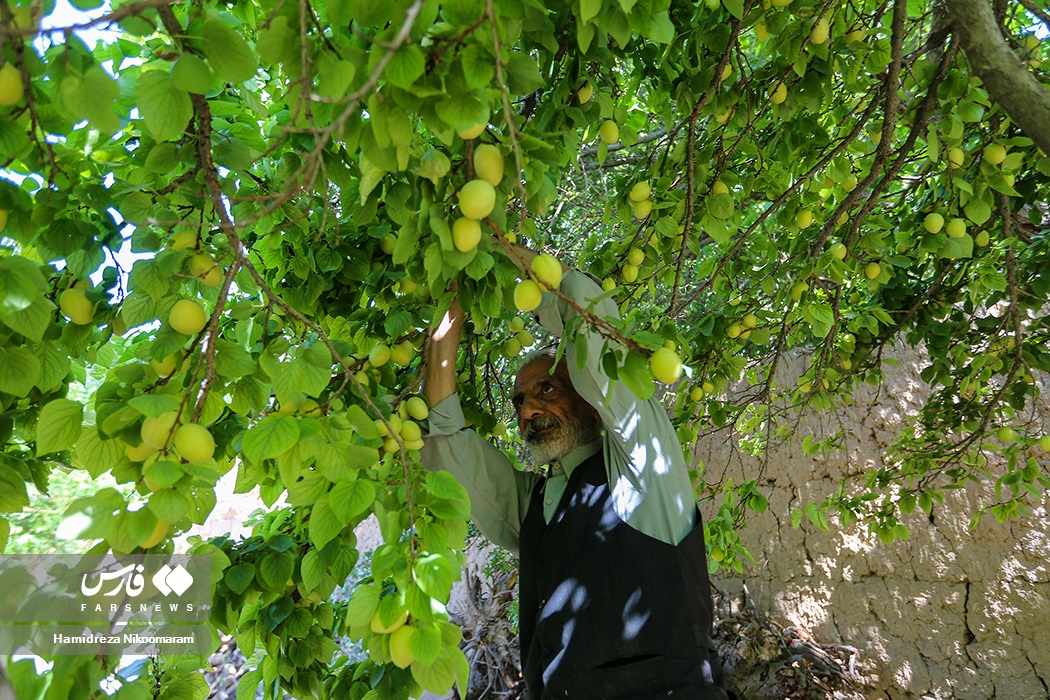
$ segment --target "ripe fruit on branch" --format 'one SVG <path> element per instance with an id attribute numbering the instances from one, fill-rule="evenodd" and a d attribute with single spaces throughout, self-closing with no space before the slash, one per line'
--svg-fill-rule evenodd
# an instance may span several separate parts
<path id="1" fill-rule="evenodd" d="M 189 267 L 191 275 L 199 280 L 207 286 L 214 287 L 218 286 L 222 283 L 224 275 L 221 266 L 217 265 L 215 261 L 210 255 L 201 253 L 192 256 L 189 260 Z"/>
<path id="2" fill-rule="evenodd" d="M 531 347 L 535 342 L 534 337 L 528 331 L 522 330 L 515 335 L 515 338 L 523 348 Z"/>
<path id="3" fill-rule="evenodd" d="M 147 539 L 140 543 L 140 546 L 145 549 L 148 549 L 153 547 L 160 543 L 166 536 L 169 531 L 170 525 L 158 519 L 154 528 L 151 534 Z"/>
<path id="4" fill-rule="evenodd" d="M 79 325 L 87 325 L 91 323 L 93 312 L 93 305 L 87 298 L 83 289 L 75 287 L 71 287 L 62 292 L 59 298 L 59 306 L 63 313 L 68 316 L 73 323 Z"/>
<path id="5" fill-rule="evenodd" d="M 465 129 L 457 131 L 458 135 L 465 140 L 469 140 L 478 137 L 484 132 L 487 127 L 488 115 L 485 119 Z"/>
<path id="6" fill-rule="evenodd" d="M 516 333 L 524 329 L 524 320 L 520 317 L 516 316 L 508 322 L 508 329 L 512 332 Z"/>
<path id="7" fill-rule="evenodd" d="M 607 144 L 615 144 L 619 139 L 619 128 L 616 122 L 612 120 L 606 120 L 599 126 L 599 137 Z"/>
<path id="8" fill-rule="evenodd" d="M 652 375 L 659 381 L 666 384 L 671 384 L 678 380 L 682 373 L 683 369 L 682 362 L 675 352 L 665 347 L 662 347 L 655 351 L 650 359 L 650 367 Z"/>
<path id="9" fill-rule="evenodd" d="M 996 434 L 999 440 L 1005 443 L 1012 443 L 1016 438 L 1016 432 L 1011 428 L 1004 426 L 999 428 Z"/>
<path id="10" fill-rule="evenodd" d="M 783 103 L 786 99 L 788 94 L 786 85 L 782 82 L 778 82 L 777 84 L 771 92 L 770 97 L 771 102 L 778 105 Z"/>
<path id="11" fill-rule="evenodd" d="M 622 267 L 622 276 L 625 282 L 632 283 L 637 280 L 639 274 L 639 270 L 638 266 L 628 263 Z"/>
<path id="12" fill-rule="evenodd" d="M 455 248 L 461 252 L 469 252 L 475 249 L 481 240 L 482 232 L 480 222 L 471 218 L 461 217 L 454 222 L 452 228 L 452 237 Z"/>
<path id="13" fill-rule="evenodd" d="M 414 419 L 419 421 L 427 419 L 429 415 L 429 409 L 426 402 L 422 397 L 414 396 L 407 399 L 407 409 L 410 416 Z"/>
<path id="14" fill-rule="evenodd" d="M 836 242 L 831 245 L 829 249 L 830 254 L 835 258 L 842 261 L 846 256 L 847 252 L 846 246 L 840 242 Z"/>
<path id="15" fill-rule="evenodd" d="M 650 197 L 652 189 L 650 183 L 643 181 L 635 183 L 629 193 L 629 199 L 633 202 L 639 202 Z"/>
<path id="16" fill-rule="evenodd" d="M 198 238 L 196 231 L 183 230 L 175 233 L 172 237 L 171 241 L 168 245 L 168 249 L 175 251 L 179 251 L 196 247 Z"/>
<path id="17" fill-rule="evenodd" d="M 643 262 L 645 258 L 644 252 L 637 248 L 632 248 L 628 253 L 627 258 L 629 263 L 636 266 L 640 266 Z"/>
<path id="18" fill-rule="evenodd" d="M 372 632 L 379 634 L 387 634 L 399 629 L 406 623 L 408 615 L 407 610 L 402 612 L 400 616 L 389 625 L 384 625 L 380 619 L 380 615 L 378 611 L 372 616 L 370 623 L 370 628 Z"/>
<path id="19" fill-rule="evenodd" d="M 152 367 L 159 377 L 166 377 L 172 374 L 178 366 L 178 359 L 177 354 L 173 353 L 160 360 L 153 359 L 150 363 Z"/>
<path id="20" fill-rule="evenodd" d="M 392 255 L 395 249 L 397 241 L 397 237 L 391 233 L 387 233 L 380 241 L 380 248 L 385 255 Z"/>
<path id="21" fill-rule="evenodd" d="M 594 88 L 590 82 L 586 82 L 581 86 L 577 92 L 577 99 L 580 105 L 587 103 L 591 98 L 593 94 Z"/>
<path id="22" fill-rule="evenodd" d="M 983 230 L 978 232 L 974 238 L 975 244 L 981 247 L 988 245 L 990 241 L 990 236 L 987 230 Z"/>
<path id="23" fill-rule="evenodd" d="M 207 322 L 207 316 L 202 306 L 194 300 L 185 299 L 177 302 L 170 311 L 168 319 L 169 323 L 174 330 L 185 335 L 192 336 L 200 332 L 205 326 Z"/>
<path id="24" fill-rule="evenodd" d="M 401 366 L 406 366 L 410 364 L 414 356 L 415 350 L 409 341 L 403 341 L 403 342 L 391 348 L 391 361 Z"/>
<path id="25" fill-rule="evenodd" d="M 473 162 L 476 177 L 480 178 L 488 182 L 494 187 L 498 186 L 503 178 L 505 164 L 503 156 L 498 147 L 488 144 L 481 144 L 474 149 Z"/>
<path id="26" fill-rule="evenodd" d="M 875 262 L 870 262 L 865 266 L 864 271 L 865 277 L 869 280 L 875 280 L 881 273 L 881 267 L 879 263 Z"/>
<path id="27" fill-rule="evenodd" d="M 960 167 L 963 165 L 965 158 L 965 153 L 959 147 L 951 147 L 948 151 L 948 159 L 951 164 L 956 167 Z"/>
<path id="28" fill-rule="evenodd" d="M 143 442 L 136 446 L 125 445 L 125 453 L 129 460 L 133 462 L 142 462 L 158 451 L 155 448 Z"/>
<path id="29" fill-rule="evenodd" d="M 756 37 L 759 43 L 763 43 L 768 40 L 771 34 L 763 23 L 759 23 L 755 25 L 756 33 Z"/>
<path id="30" fill-rule="evenodd" d="M 561 282 L 563 273 L 561 263 L 553 255 L 547 254 L 542 254 L 535 257 L 531 262 L 531 266 L 538 279 L 545 283 L 553 289 L 557 289 Z"/>
<path id="31" fill-rule="evenodd" d="M 924 227 L 929 233 L 934 234 L 938 233 L 943 228 L 944 222 L 943 216 L 938 213 L 934 212 L 927 215 L 924 220 Z"/>
<path id="32" fill-rule="evenodd" d="M 140 436 L 143 443 L 157 450 L 163 449 L 167 444 L 178 418 L 178 411 L 168 411 L 156 417 L 146 417 L 140 428 Z"/>
<path id="33" fill-rule="evenodd" d="M 395 665 L 402 669 L 406 669 L 411 665 L 415 658 L 411 651 L 409 643 L 412 637 L 415 633 L 415 628 L 405 625 L 393 632 L 389 641 L 389 646 L 392 660 Z"/>
<path id="34" fill-rule="evenodd" d="M 800 228 L 806 228 L 812 224 L 814 220 L 814 216 L 812 211 L 808 209 L 801 209 L 796 216 L 796 225 Z"/>
<path id="35" fill-rule="evenodd" d="M 11 106 L 21 101 L 24 95 L 24 85 L 21 74 L 17 67 L 13 63 L 8 63 L 0 68 L 0 106 L 6 107 Z"/>
<path id="36" fill-rule="evenodd" d="M 542 290 L 536 282 L 530 279 L 527 279 L 520 282 L 515 288 L 513 295 L 515 306 L 522 311 L 532 311 L 540 305 L 542 298 Z"/>
<path id="37" fill-rule="evenodd" d="M 193 423 L 187 423 L 179 427 L 175 432 L 174 443 L 175 448 L 183 458 L 190 462 L 206 462 L 212 459 L 215 448 L 215 442 L 209 431 L 203 426 Z"/>
<path id="38" fill-rule="evenodd" d="M 986 147 L 983 152 L 983 159 L 987 162 L 993 165 L 999 165 L 1005 160 L 1006 154 L 1006 149 L 1002 144 L 994 143 Z"/>
<path id="39" fill-rule="evenodd" d="M 845 191 L 851 191 L 857 187 L 858 181 L 857 177 L 851 174 L 844 179 L 842 183 L 842 186 Z"/>
<path id="40" fill-rule="evenodd" d="M 388 345 L 381 343 L 379 343 L 371 350 L 368 356 L 369 361 L 373 367 L 380 367 L 388 362 L 391 358 L 392 352 Z"/>
<path id="41" fill-rule="evenodd" d="M 810 38 L 813 43 L 819 45 L 825 43 L 828 38 L 830 29 L 828 20 L 826 17 L 822 17 L 813 27 L 810 34 Z"/>
<path id="42" fill-rule="evenodd" d="M 636 202 L 632 202 L 632 207 L 635 217 L 639 219 L 645 219 L 651 212 L 653 207 L 653 203 L 651 199 L 646 199 Z"/>
<path id="43" fill-rule="evenodd" d="M 809 285 L 805 282 L 800 281 L 793 285 L 790 291 L 790 296 L 793 301 L 799 301 L 802 295 L 809 289 Z"/>
<path id="44" fill-rule="evenodd" d="M 711 194 L 729 194 L 730 190 L 726 184 L 720 180 L 716 180 L 711 187 Z"/>
<path id="45" fill-rule="evenodd" d="M 947 235 L 951 238 L 963 238 L 966 234 L 966 224 L 964 220 L 960 218 L 952 218 L 947 224 L 945 228 Z"/>
<path id="46" fill-rule="evenodd" d="M 481 179 L 474 179 L 464 185 L 461 189 L 458 196 L 459 209 L 462 215 L 471 219 L 483 219 L 491 213 L 495 205 L 495 189 L 488 181 Z"/>

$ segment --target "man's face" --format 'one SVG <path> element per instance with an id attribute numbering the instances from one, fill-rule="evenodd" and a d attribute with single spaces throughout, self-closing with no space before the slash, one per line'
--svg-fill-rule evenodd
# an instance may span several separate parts
<path id="1" fill-rule="evenodd" d="M 597 411 L 578 394 L 572 385 L 566 363 L 562 361 L 551 375 L 553 358 L 541 357 L 522 367 L 516 380 L 512 401 L 518 420 L 519 430 L 536 464 L 543 464 L 560 459 L 570 452 L 596 438 L 600 433 L 600 419 Z"/>

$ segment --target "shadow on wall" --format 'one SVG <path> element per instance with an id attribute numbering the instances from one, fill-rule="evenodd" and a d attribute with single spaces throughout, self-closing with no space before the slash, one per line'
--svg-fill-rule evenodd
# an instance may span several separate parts
<path id="1" fill-rule="evenodd" d="M 1046 499 L 1026 520 L 998 523 L 989 514 L 971 531 L 968 522 L 980 503 L 990 502 L 992 494 L 977 487 L 953 492 L 930 513 L 914 512 L 904 521 L 911 531 L 910 539 L 885 545 L 858 526 L 823 531 L 806 521 L 797 529 L 791 528 L 791 511 L 835 493 L 842 478 L 881 464 L 883 450 L 893 441 L 906 418 L 915 414 L 927 389 L 917 376 L 926 362 L 919 352 L 898 349 L 894 355 L 901 365 L 887 368 L 885 384 L 878 390 L 865 386 L 855 397 L 854 404 L 830 416 L 807 418 L 797 434 L 831 434 L 842 429 L 846 450 L 824 456 L 801 457 L 796 446 L 774 449 L 759 482 L 770 504 L 766 513 L 754 517 L 740 537 L 757 562 L 746 563 L 742 577 L 713 576 L 715 585 L 730 597 L 743 597 L 746 586 L 756 607 L 771 618 L 812 631 L 819 639 L 856 647 L 872 687 L 869 697 L 980 699 L 995 697 L 1050 698 L 1050 529 Z M 730 477 L 736 482 L 758 476 L 760 463 L 717 434 L 699 441 L 696 454 L 707 466 L 709 483 Z M 1044 399 L 1031 416 L 1036 425 L 1050 426 L 1050 402 Z M 1040 377 L 1044 397 L 1050 393 L 1050 378 Z M 801 360 L 784 372 L 801 373 Z"/>

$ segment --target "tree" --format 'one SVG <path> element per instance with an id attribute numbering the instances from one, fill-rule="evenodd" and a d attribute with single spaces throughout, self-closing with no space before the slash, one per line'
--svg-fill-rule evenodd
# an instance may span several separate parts
<path id="1" fill-rule="evenodd" d="M 692 373 L 665 393 L 686 450 L 708 427 L 733 425 L 743 445 L 759 453 L 774 440 L 798 440 L 804 451 L 835 448 L 838 435 L 799 439 L 791 429 L 798 414 L 846 401 L 857 382 L 879 383 L 884 345 L 897 339 L 929 349 L 932 397 L 891 454 L 893 468 L 868 474 L 794 516 L 864 523 L 887 543 L 908 533 L 897 514 L 934 506 L 946 490 L 973 480 L 995 482 L 997 500 L 982 507 L 1002 519 L 1021 515 L 1049 484 L 1036 459 L 1050 440 L 1025 418 L 1036 389 L 1032 372 L 1050 370 L 1048 195 L 1050 160 L 993 100 L 996 77 L 970 70 L 959 46 L 967 37 L 934 2 L 595 0 L 327 0 L 176 3 L 146 0 L 120 5 L 88 24 L 118 26 L 120 39 L 90 47 L 78 37 L 88 25 L 40 30 L 52 4 L 0 4 L 4 65 L 0 68 L 3 240 L 0 261 L 0 505 L 12 520 L 56 468 L 107 474 L 137 490 L 132 499 L 105 488 L 72 507 L 94 516 L 83 534 L 100 552 L 171 551 L 171 537 L 209 516 L 219 475 L 236 468 L 239 489 L 258 487 L 268 504 L 286 497 L 246 542 L 197 542 L 193 551 L 211 554 L 216 576 L 212 624 L 259 657 L 241 685 L 295 695 L 403 697 L 421 687 L 441 693 L 466 673 L 459 632 L 444 613 L 470 514 L 465 492 L 452 478 L 420 470 L 419 354 L 429 324 L 451 304 L 453 280 L 476 333 L 460 354 L 462 399 L 475 430 L 499 437 L 506 415 L 503 389 L 530 334 L 513 323 L 518 273 L 506 242 L 547 249 L 602 278 L 623 309 L 622 321 L 582 316 L 608 339 L 605 367 L 642 397 L 656 392 L 653 376 L 673 381 L 680 357 Z M 719 507 L 707 526 L 713 566 L 741 566 L 734 530 L 766 502 L 754 481 L 708 490 L 698 469 L 698 494 Z M 1046 15 L 1023 1 L 997 3 L 999 31 L 1034 76 L 1045 79 Z M 51 686 L 49 697 L 91 697 L 114 659 L 63 657 L 50 675 L 16 674 L 23 688 Z M 137 682 L 124 678 L 118 697 L 204 697 L 193 665 L 162 659 Z M 386 538 L 345 610 L 326 600 L 357 563 L 353 526 L 375 513 Z M 332 665 L 334 634 L 363 639 L 370 661 Z M 787 352 L 813 353 L 799 383 L 783 386 L 777 369 Z"/>

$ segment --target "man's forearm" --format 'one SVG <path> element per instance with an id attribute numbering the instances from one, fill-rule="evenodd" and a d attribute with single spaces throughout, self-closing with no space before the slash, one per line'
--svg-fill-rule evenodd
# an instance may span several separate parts
<path id="1" fill-rule="evenodd" d="M 456 392 L 456 362 L 464 318 L 458 301 L 454 299 L 448 311 L 432 329 L 425 359 L 424 380 L 424 394 L 430 406 L 434 406 Z"/>

